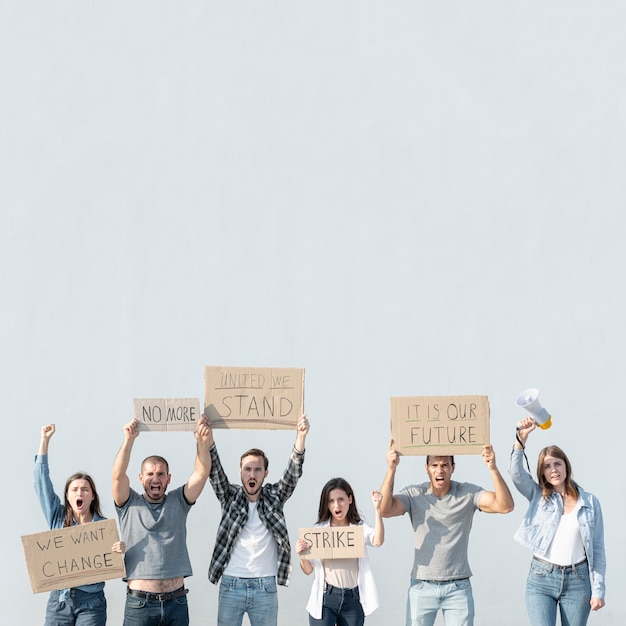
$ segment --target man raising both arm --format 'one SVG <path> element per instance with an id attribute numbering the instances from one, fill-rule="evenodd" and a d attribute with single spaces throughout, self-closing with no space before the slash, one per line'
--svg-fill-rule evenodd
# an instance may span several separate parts
<path id="1" fill-rule="evenodd" d="M 210 445 L 212 440 L 211 431 L 201 420 L 195 433 L 197 451 L 193 472 L 185 485 L 166 493 L 171 477 L 167 461 L 162 457 L 154 455 L 147 458 L 142 462 L 139 479 L 143 487 L 141 494 L 131 488 L 127 473 L 133 444 L 139 434 L 138 423 L 135 419 L 123 426 L 124 441 L 115 458 L 112 476 L 114 500 L 120 523 L 121 533 L 127 547 L 125 558 L 127 591 L 123 626 L 146 626 L 158 623 L 164 626 L 188 626 L 189 619 L 184 578 L 192 573 L 186 542 L 186 520 L 188 512 L 203 490 L 211 469 Z"/>
<path id="2" fill-rule="evenodd" d="M 292 494 L 302 473 L 306 436 L 309 430 L 309 422 L 304 414 L 298 421 L 296 440 L 286 469 L 277 483 L 263 484 L 268 472 L 268 460 L 263 451 L 255 448 L 247 451 L 240 458 L 240 485 L 231 484 L 222 467 L 215 444 L 211 448 L 212 464 L 210 482 L 221 505 L 222 514 L 209 571 L 209 580 L 215 584 L 221 579 L 218 606 L 218 626 L 241 626 L 244 613 L 248 614 L 251 626 L 276 626 L 278 613 L 277 584 L 287 586 L 291 569 L 291 550 L 283 508 L 286 501 Z"/>
<path id="3" fill-rule="evenodd" d="M 432 626 L 441 608 L 446 626 L 473 626 L 474 605 L 470 581 L 471 571 L 468 560 L 469 537 L 474 513 L 478 510 L 488 513 L 507 513 L 513 510 L 514 500 L 496 465 L 495 454 L 491 445 L 483 446 L 482 457 L 492 476 L 495 491 L 488 491 L 476 485 L 450 480 L 455 468 L 453 456 L 428 456 L 425 467 L 430 482 L 408 486 L 393 496 L 395 475 L 400 459 L 391 439 L 387 453 L 387 472 L 380 490 L 383 495 L 381 510 L 383 517 L 393 517 L 409 513 L 414 530 L 415 542 L 414 560 L 407 603 L 406 626 Z"/>

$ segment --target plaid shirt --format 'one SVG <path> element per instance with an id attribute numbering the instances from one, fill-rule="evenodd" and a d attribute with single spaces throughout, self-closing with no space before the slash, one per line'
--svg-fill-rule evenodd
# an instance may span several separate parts
<path id="1" fill-rule="evenodd" d="M 209 479 L 222 508 L 222 516 L 209 569 L 209 579 L 214 585 L 219 581 L 230 559 L 237 537 L 248 520 L 248 501 L 242 486 L 230 484 L 221 464 L 215 443 L 211 448 L 212 466 Z M 283 508 L 284 503 L 292 494 L 302 473 L 302 467 L 304 459 L 304 451 L 300 452 L 294 446 L 287 466 L 279 482 L 272 484 L 263 484 L 258 500 L 258 513 L 261 520 L 273 536 L 278 545 L 278 561 L 277 584 L 288 585 L 291 570 L 291 548 Z"/>

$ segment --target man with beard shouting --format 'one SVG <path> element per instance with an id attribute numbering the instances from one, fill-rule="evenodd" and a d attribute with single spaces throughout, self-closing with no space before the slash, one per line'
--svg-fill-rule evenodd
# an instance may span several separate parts
<path id="1" fill-rule="evenodd" d="M 200 420 L 195 434 L 197 451 L 193 471 L 186 484 L 165 494 L 171 478 L 167 461 L 163 457 L 154 455 L 146 458 L 142 463 L 139 478 L 145 492 L 140 494 L 131 488 L 127 472 L 134 440 L 139 436 L 139 422 L 135 419 L 123 426 L 124 441 L 115 458 L 112 475 L 113 496 L 120 523 L 121 533 L 127 547 L 125 558 L 127 591 L 123 626 L 143 626 L 157 623 L 169 626 L 188 626 L 189 619 L 184 578 L 192 573 L 186 541 L 186 519 L 189 511 L 200 495 L 208 478 L 211 467 L 210 446 L 213 440 L 210 428 Z"/>
<path id="2" fill-rule="evenodd" d="M 248 614 L 251 626 L 276 626 L 278 611 L 277 584 L 287 586 L 291 569 L 291 548 L 283 508 L 286 501 L 292 494 L 302 473 L 306 438 L 310 424 L 303 414 L 297 424 L 297 436 L 288 464 L 279 481 L 271 484 L 263 484 L 268 472 L 268 460 L 263 451 L 255 448 L 247 451 L 240 458 L 241 485 L 231 484 L 223 469 L 214 442 L 210 449 L 212 465 L 210 475 L 210 482 L 221 505 L 222 514 L 209 571 L 209 579 L 214 585 L 221 579 L 218 604 L 218 626 L 241 626 L 244 614 Z"/>

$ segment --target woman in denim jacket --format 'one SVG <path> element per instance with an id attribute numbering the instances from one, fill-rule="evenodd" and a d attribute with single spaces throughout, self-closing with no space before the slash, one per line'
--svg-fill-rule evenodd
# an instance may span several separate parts
<path id="1" fill-rule="evenodd" d="M 55 431 L 55 423 L 42 426 L 39 450 L 35 460 L 34 485 L 44 515 L 51 530 L 105 519 L 101 514 L 99 497 L 92 477 L 82 472 L 74 474 L 66 480 L 63 503 L 55 492 L 50 477 L 48 461 L 49 442 Z M 104 593 L 104 581 L 80 586 L 74 588 L 51 591 L 46 610 L 45 626 L 66 626 L 77 624 L 84 626 L 104 626 L 106 622 L 106 601 Z M 118 541 L 112 547 L 112 551 L 121 553 L 125 552 L 125 542 Z"/>
<path id="2" fill-rule="evenodd" d="M 546 447 L 540 452 L 537 467 L 537 483 L 523 467 L 524 448 L 529 435 L 537 426 L 531 416 L 518 422 L 517 436 L 512 453 L 509 471 L 516 488 L 530 503 L 521 526 L 515 535 L 515 540 L 534 552 L 526 587 L 526 606 L 532 626 L 555 626 L 558 605 L 562 623 L 571 626 L 585 626 L 591 610 L 598 610 L 604 606 L 605 587 L 604 582 L 606 565 L 604 543 L 603 519 L 599 501 L 573 481 L 571 464 L 563 451 L 557 446 Z"/>

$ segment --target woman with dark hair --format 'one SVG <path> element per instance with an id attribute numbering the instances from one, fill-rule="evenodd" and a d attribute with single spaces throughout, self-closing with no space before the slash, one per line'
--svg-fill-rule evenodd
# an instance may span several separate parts
<path id="1" fill-rule="evenodd" d="M 549 446 L 540 451 L 537 466 L 537 483 L 523 467 L 524 450 L 528 436 L 537 427 L 534 418 L 528 417 L 519 422 L 509 472 L 518 491 L 529 500 L 529 506 L 522 524 L 515 536 L 516 540 L 534 552 L 526 587 L 526 606 L 532 626 L 555 626 L 558 606 L 562 623 L 571 626 L 585 626 L 591 610 L 599 610 L 604 606 L 605 586 L 604 580 L 606 565 L 602 511 L 598 499 L 584 490 L 573 480 L 572 467 L 565 453 L 557 446 Z"/>
<path id="2" fill-rule="evenodd" d="M 307 559 L 303 555 L 310 547 L 309 542 L 300 538 L 296 544 L 296 551 L 300 558 L 300 565 L 303 572 L 308 575 L 314 572 L 314 580 L 310 596 L 306 608 L 309 613 L 309 625 L 314 626 L 362 626 L 366 617 L 378 607 L 378 596 L 367 554 L 367 546 L 381 546 L 384 540 L 384 529 L 380 507 L 382 499 L 380 492 L 372 491 L 372 499 L 375 510 L 375 524 L 374 529 L 365 523 L 358 511 L 352 487 L 342 478 L 332 478 L 323 488 L 320 499 L 318 515 L 316 526 L 323 527 L 327 526 L 336 527 L 355 525 L 362 525 L 364 532 L 365 554 L 363 558 Z"/>
<path id="3" fill-rule="evenodd" d="M 49 475 L 48 454 L 49 442 L 55 431 L 55 423 L 42 426 L 39 450 L 35 460 L 35 489 L 50 530 L 104 519 L 100 509 L 100 500 L 93 479 L 87 474 L 80 472 L 72 475 L 66 480 L 63 504 L 55 492 Z M 104 594 L 104 581 L 68 589 L 52 591 L 47 604 L 45 626 L 104 626 L 106 622 L 106 600 Z M 122 553 L 126 550 L 124 542 L 116 542 L 112 547 L 112 551 Z"/>

